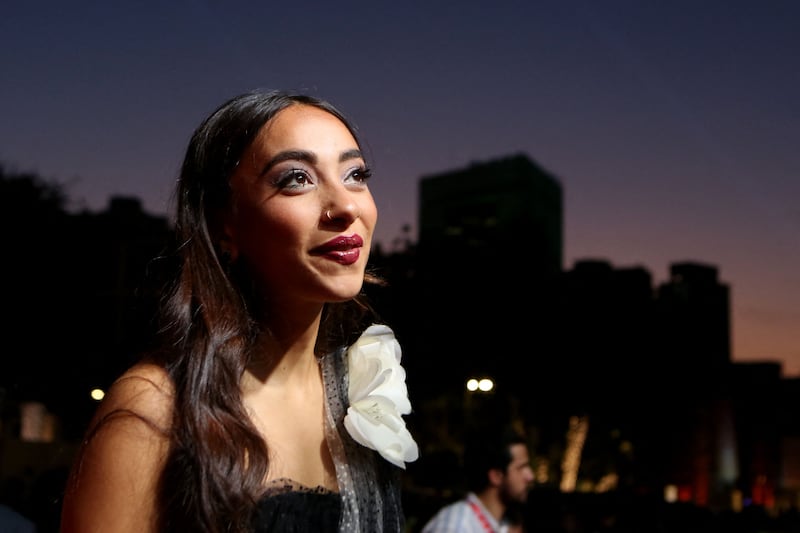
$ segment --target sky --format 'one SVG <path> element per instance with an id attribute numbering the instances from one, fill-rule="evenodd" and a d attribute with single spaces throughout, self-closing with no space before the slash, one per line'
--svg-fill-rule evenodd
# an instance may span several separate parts
<path id="1" fill-rule="evenodd" d="M 7 170 L 30 172 L 63 185 L 72 209 L 104 210 L 111 195 L 136 196 L 151 215 L 167 215 L 171 192 L 190 133 L 209 112 L 231 96 L 255 88 L 297 89 L 331 101 L 354 121 L 366 146 L 374 173 L 370 185 L 381 215 L 375 238 L 389 248 L 407 223 L 416 238 L 419 178 L 523 152 L 558 180 L 564 193 L 564 269 L 583 259 L 605 259 L 617 268 L 642 266 L 652 274 L 654 286 L 668 280 L 670 264 L 686 260 L 714 266 L 731 293 L 732 355 L 734 361 L 778 361 L 786 377 L 800 377 L 800 41 L 800 1 L 689 0 L 347 1 L 252 2 L 211 0 L 76 2 L 7 0 L 0 9 L 0 161 Z"/>

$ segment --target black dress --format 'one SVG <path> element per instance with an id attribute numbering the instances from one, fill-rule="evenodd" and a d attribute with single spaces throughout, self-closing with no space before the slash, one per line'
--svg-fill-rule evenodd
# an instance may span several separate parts
<path id="1" fill-rule="evenodd" d="M 334 533 L 338 531 L 339 520 L 341 512 L 341 498 L 339 494 L 323 487 L 311 488 L 300 487 L 287 483 L 284 490 L 270 490 L 259 500 L 257 509 L 254 516 L 253 529 L 254 533 Z"/>

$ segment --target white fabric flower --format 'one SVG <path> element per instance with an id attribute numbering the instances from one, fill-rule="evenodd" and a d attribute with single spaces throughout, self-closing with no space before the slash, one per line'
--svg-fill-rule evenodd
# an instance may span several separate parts
<path id="1" fill-rule="evenodd" d="M 387 460 L 405 470 L 405 463 L 418 459 L 418 447 L 401 416 L 412 412 L 405 381 L 406 373 L 400 363 L 402 351 L 391 329 L 384 325 L 371 325 L 347 351 L 349 371 L 349 386 L 348 393 L 350 404 L 344 419 L 344 425 L 354 440 L 362 445 L 377 451 Z"/>

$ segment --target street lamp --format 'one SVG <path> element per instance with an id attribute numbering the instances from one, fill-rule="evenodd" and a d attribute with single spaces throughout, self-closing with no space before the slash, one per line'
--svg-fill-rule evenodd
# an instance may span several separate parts
<path id="1" fill-rule="evenodd" d="M 466 387 L 469 392 L 490 392 L 494 387 L 494 382 L 489 378 L 471 378 L 466 382 Z"/>

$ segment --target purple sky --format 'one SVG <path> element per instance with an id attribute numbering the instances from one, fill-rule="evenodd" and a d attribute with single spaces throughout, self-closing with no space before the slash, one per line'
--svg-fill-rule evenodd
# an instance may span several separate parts
<path id="1" fill-rule="evenodd" d="M 734 360 L 781 360 L 786 376 L 800 375 L 800 1 L 684 0 L 667 1 L 611 0 L 408 2 L 282 2 L 279 11 L 265 1 L 71 2 L 10 0 L 0 11 L 0 160 L 9 170 L 38 172 L 44 178 L 65 183 L 76 208 L 104 209 L 111 194 L 139 196 L 148 212 L 163 215 L 189 134 L 204 116 L 226 98 L 256 87 L 302 89 L 330 100 L 353 118 L 370 148 L 375 172 L 371 186 L 381 213 L 377 239 L 388 245 L 408 222 L 416 235 L 418 178 L 523 151 L 558 178 L 565 192 L 564 268 L 583 258 L 605 258 L 618 267 L 644 265 L 658 284 L 666 279 L 670 263 L 688 260 L 714 265 L 731 289 Z"/>

